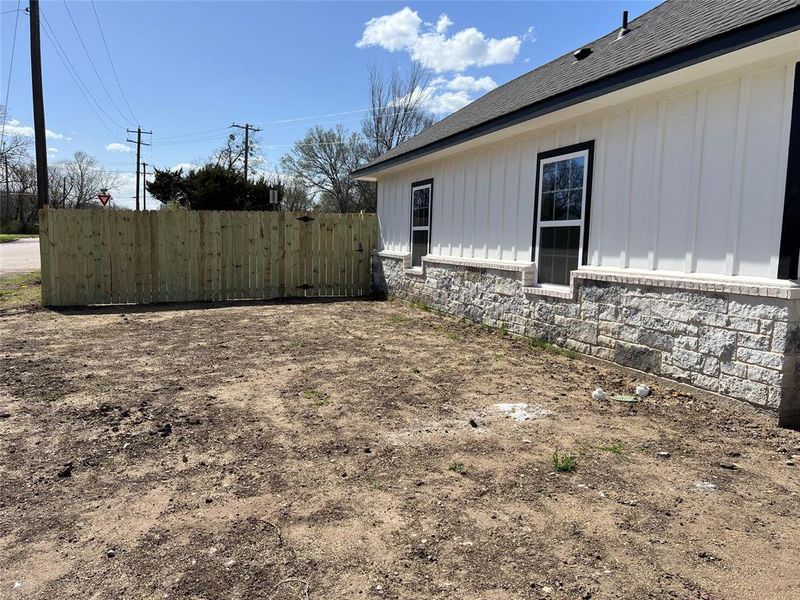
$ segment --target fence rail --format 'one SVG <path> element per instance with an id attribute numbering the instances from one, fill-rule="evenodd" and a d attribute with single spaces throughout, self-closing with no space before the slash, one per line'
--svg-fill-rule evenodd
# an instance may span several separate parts
<path id="1" fill-rule="evenodd" d="M 373 214 L 347 214 L 165 210 L 144 212 L 107 210 L 47 209 L 40 211 L 40 241 L 42 264 L 42 304 L 49 306 L 174 302 L 321 296 L 355 296 L 368 294 L 370 290 L 370 255 L 377 238 L 377 217 Z"/>

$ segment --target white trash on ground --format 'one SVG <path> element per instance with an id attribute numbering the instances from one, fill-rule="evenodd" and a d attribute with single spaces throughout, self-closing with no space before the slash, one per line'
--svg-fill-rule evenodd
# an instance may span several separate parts
<path id="1" fill-rule="evenodd" d="M 607 395 L 603 389 L 598 387 L 593 393 L 592 391 L 592 397 L 593 399 L 598 401 L 602 401 L 607 399 Z"/>
<path id="2" fill-rule="evenodd" d="M 695 488 L 702 491 L 714 491 L 717 487 L 715 484 L 707 481 L 699 481 L 695 483 Z"/>
<path id="3" fill-rule="evenodd" d="M 507 417 L 509 417 L 517 421 L 525 421 L 531 419 L 541 418 L 551 415 L 551 411 L 535 405 L 531 406 L 526 403 L 500 403 L 493 405 Z"/>

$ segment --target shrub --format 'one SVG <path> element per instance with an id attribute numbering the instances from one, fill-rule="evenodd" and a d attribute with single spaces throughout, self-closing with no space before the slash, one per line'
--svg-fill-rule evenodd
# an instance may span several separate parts
<path id="1" fill-rule="evenodd" d="M 573 472 L 576 466 L 576 457 L 570 453 L 566 453 L 562 455 L 559 455 L 558 451 L 554 451 L 552 459 L 554 469 L 558 472 Z"/>

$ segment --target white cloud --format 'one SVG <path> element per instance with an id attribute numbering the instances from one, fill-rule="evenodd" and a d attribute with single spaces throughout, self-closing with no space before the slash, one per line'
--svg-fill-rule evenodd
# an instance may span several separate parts
<path id="1" fill-rule="evenodd" d="M 128 153 L 132 151 L 132 148 L 128 145 L 116 142 L 114 142 L 106 145 L 105 147 L 106 151 L 110 152 L 123 153 Z"/>
<path id="2" fill-rule="evenodd" d="M 479 78 L 461 75 L 457 75 L 451 79 L 440 77 L 434 79 L 423 89 L 416 89 L 415 94 L 422 96 L 425 108 L 438 116 L 443 116 L 459 110 L 471 102 L 478 96 L 497 87 L 497 83 L 492 78 L 487 76 Z"/>
<path id="3" fill-rule="evenodd" d="M 112 197 L 111 205 L 118 207 L 135 208 L 136 177 L 134 173 L 119 173 L 116 185 L 109 190 Z M 148 209 L 158 208 L 160 204 L 157 200 L 149 198 L 148 194 Z"/>
<path id="4" fill-rule="evenodd" d="M 6 135 L 12 136 L 16 135 L 26 137 L 34 137 L 34 128 L 31 126 L 24 126 L 19 120 L 13 119 L 9 119 L 3 127 Z M 46 128 L 46 139 L 66 140 L 70 140 L 73 138 L 67 137 L 61 134 Z"/>
<path id="5" fill-rule="evenodd" d="M 519 36 L 512 36 L 501 39 L 489 38 L 472 26 L 447 37 L 446 32 L 453 22 L 444 14 L 440 16 L 436 24 L 424 24 L 418 13 L 410 8 L 406 7 L 395 13 L 374 18 L 367 22 L 361 39 L 355 45 L 360 48 L 376 46 L 392 52 L 405 50 L 413 60 L 437 72 L 459 72 L 469 67 L 512 63 L 519 52 L 522 40 Z"/>
<path id="6" fill-rule="evenodd" d="M 529 26 L 525 33 L 522 37 L 522 42 L 534 42 L 537 40 L 535 32 L 535 28 L 533 26 Z"/>
<path id="7" fill-rule="evenodd" d="M 436 24 L 435 28 L 436 32 L 441 34 L 445 33 L 448 28 L 453 25 L 453 21 L 445 14 L 442 14 L 439 18 Z"/>
<path id="8" fill-rule="evenodd" d="M 136 189 L 136 176 L 134 172 L 117 173 L 117 184 L 108 190 L 112 197 L 112 206 L 134 209 L 136 205 L 135 201 Z M 162 204 L 148 193 L 146 195 L 146 205 L 148 210 L 158 210 Z M 149 182 L 153 181 L 153 176 L 148 167 L 147 180 Z M 140 207 L 144 209 L 144 198 L 140 196 Z"/>
<path id="9" fill-rule="evenodd" d="M 390 51 L 404 50 L 412 47 L 419 36 L 419 32 L 422 21 L 417 12 L 405 7 L 392 15 L 387 15 L 370 19 L 366 24 L 362 37 L 356 45 L 357 47 L 378 46 Z"/>
<path id="10" fill-rule="evenodd" d="M 170 170 L 175 171 L 182 169 L 185 171 L 187 171 L 199 168 L 199 165 L 187 162 L 182 162 L 184 163 L 179 163 L 173 166 Z"/>
<path id="11" fill-rule="evenodd" d="M 426 108 L 437 115 L 446 115 L 454 112 L 469 104 L 472 100 L 467 92 L 463 91 L 445 91 L 441 92 L 437 91 L 431 91 L 425 101 Z"/>
<path id="12" fill-rule="evenodd" d="M 47 153 L 50 154 L 57 154 L 59 151 L 59 149 L 54 147 L 48 147 L 47 149 Z"/>
<path id="13" fill-rule="evenodd" d="M 447 82 L 446 87 L 451 90 L 464 91 L 473 93 L 477 93 L 490 91 L 497 87 L 497 83 L 492 78 L 488 76 L 477 78 L 470 76 L 460 75 L 456 75 L 453 79 Z"/>

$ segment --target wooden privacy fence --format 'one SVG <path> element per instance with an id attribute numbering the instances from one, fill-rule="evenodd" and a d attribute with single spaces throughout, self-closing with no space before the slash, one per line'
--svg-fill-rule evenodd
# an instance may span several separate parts
<path id="1" fill-rule="evenodd" d="M 293 297 L 367 295 L 370 291 L 370 257 L 377 238 L 377 217 L 373 214 L 345 214 L 171 210 L 136 212 L 111 210 L 45 209 L 40 212 L 40 243 L 42 263 L 42 299 L 44 305 L 52 306 L 258 299 Z"/>

